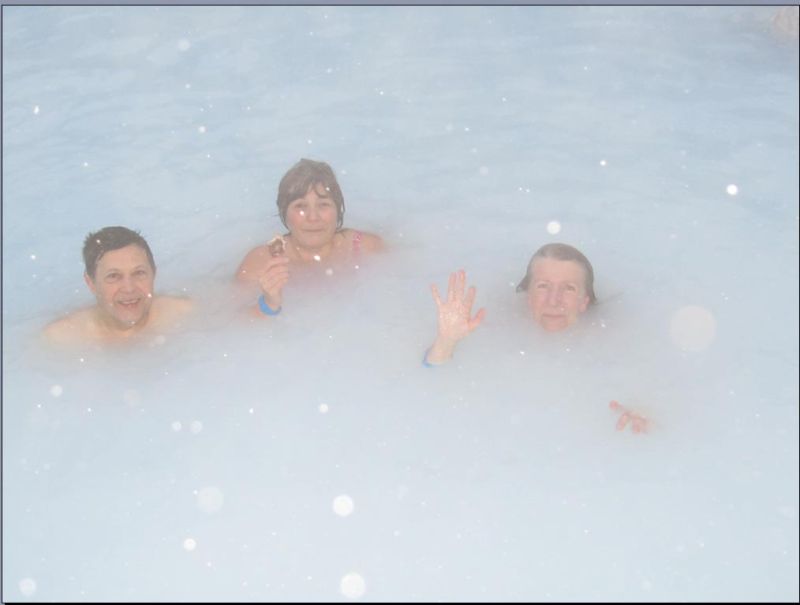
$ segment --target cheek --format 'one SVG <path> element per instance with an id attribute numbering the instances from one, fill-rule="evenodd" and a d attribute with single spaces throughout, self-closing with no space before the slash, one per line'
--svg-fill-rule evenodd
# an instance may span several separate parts
<path id="1" fill-rule="evenodd" d="M 333 224 L 335 225 L 338 221 L 338 211 L 334 208 L 326 209 L 321 215 L 326 223 Z"/>
<path id="2" fill-rule="evenodd" d="M 102 284 L 98 284 L 96 288 L 95 293 L 96 297 L 101 301 L 110 302 L 113 298 L 115 290 L 112 286 Z"/>
<path id="3" fill-rule="evenodd" d="M 304 218 L 304 212 L 300 210 L 289 210 L 286 215 L 287 226 L 291 227 L 300 223 Z"/>

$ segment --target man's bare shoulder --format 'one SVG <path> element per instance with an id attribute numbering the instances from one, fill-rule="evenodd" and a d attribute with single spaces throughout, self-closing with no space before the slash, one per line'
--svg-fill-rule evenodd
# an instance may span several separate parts
<path id="1" fill-rule="evenodd" d="M 92 312 L 92 308 L 75 311 L 62 318 L 55 320 L 43 328 L 43 335 L 46 340 L 52 343 L 59 344 L 71 344 L 91 337 L 95 331 Z"/>

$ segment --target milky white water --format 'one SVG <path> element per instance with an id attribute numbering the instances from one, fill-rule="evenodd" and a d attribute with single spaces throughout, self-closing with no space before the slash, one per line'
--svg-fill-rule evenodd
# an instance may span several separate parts
<path id="1" fill-rule="evenodd" d="M 798 48 L 767 29 L 772 7 L 3 7 L 3 599 L 49 600 L 798 600 Z M 348 203 L 344 224 L 381 234 L 388 252 L 309 283 L 289 283 L 281 316 L 252 322 L 230 280 L 245 252 L 280 230 L 274 203 L 279 178 L 300 156 L 331 162 Z M 61 314 L 93 302 L 82 281 L 80 246 L 87 232 L 117 223 L 142 230 L 158 261 L 157 292 L 194 298 L 197 310 L 184 329 L 125 348 L 50 351 L 37 339 L 42 326 Z M 545 336 L 531 324 L 515 287 L 533 250 L 549 241 L 565 241 L 582 249 L 594 263 L 599 303 L 576 330 Z M 427 370 L 419 363 L 435 332 L 435 309 L 428 287 L 462 266 L 489 314 L 447 366 Z M 649 436 L 615 432 L 611 398 L 646 413 L 656 424 Z"/>

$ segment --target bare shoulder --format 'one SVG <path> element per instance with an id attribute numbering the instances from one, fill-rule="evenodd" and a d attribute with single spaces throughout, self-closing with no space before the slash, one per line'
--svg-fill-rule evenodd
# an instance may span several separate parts
<path id="1" fill-rule="evenodd" d="M 259 245 L 248 252 L 236 272 L 236 280 L 245 282 L 258 280 L 258 275 L 263 267 L 270 257 L 269 251 L 266 245 Z"/>
<path id="2" fill-rule="evenodd" d="M 43 328 L 42 334 L 47 341 L 53 344 L 71 344 L 82 340 L 89 336 L 92 331 L 92 318 L 90 309 L 84 309 L 70 313 L 65 317 L 55 320 Z"/>
<path id="3" fill-rule="evenodd" d="M 385 245 L 381 237 L 375 234 L 363 231 L 360 231 L 352 229 L 345 230 L 345 235 L 350 243 L 358 232 L 360 235 L 360 245 L 363 250 L 370 252 L 376 252 L 384 249 Z"/>

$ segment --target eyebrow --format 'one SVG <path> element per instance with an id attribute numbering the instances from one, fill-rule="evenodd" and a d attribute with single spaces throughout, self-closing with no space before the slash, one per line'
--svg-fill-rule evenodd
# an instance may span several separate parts
<path id="1" fill-rule="evenodd" d="M 123 270 L 115 267 L 112 267 L 105 270 L 104 275 L 107 275 L 113 272 L 120 272 L 120 273 L 124 272 Z M 132 270 L 146 269 L 150 267 L 149 266 L 145 264 L 141 264 L 132 268 Z"/>

